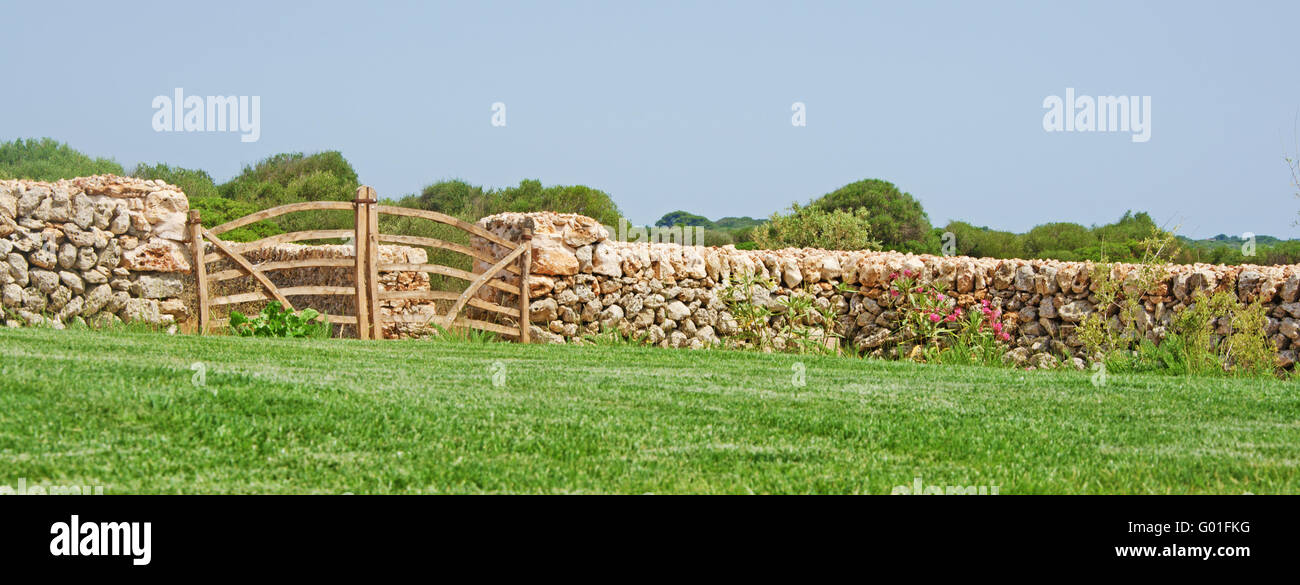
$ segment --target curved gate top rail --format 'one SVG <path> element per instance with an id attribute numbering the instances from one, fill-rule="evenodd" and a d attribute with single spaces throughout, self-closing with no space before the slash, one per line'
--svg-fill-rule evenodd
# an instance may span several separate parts
<path id="1" fill-rule="evenodd" d="M 289 311 L 295 308 L 287 297 L 299 295 L 352 295 L 355 300 L 355 316 L 329 316 L 330 323 L 355 325 L 360 339 L 383 339 L 383 324 L 424 321 L 406 316 L 384 316 L 380 309 L 380 300 L 413 300 L 452 301 L 451 309 L 428 322 L 446 328 L 467 327 L 504 334 L 525 343 L 530 341 L 528 317 L 529 293 L 525 276 L 531 268 L 531 229 L 526 229 L 521 242 L 511 242 L 487 230 L 454 217 L 433 211 L 378 205 L 374 188 L 361 186 L 353 201 L 323 201 L 292 203 L 267 209 L 204 230 L 198 210 L 189 213 L 189 233 L 199 300 L 199 333 L 226 322 L 209 319 L 211 307 L 263 300 L 279 300 Z M 353 230 L 309 230 L 274 235 L 249 243 L 226 242 L 219 235 L 256 222 L 294 212 L 323 210 L 354 211 Z M 457 228 L 505 249 L 505 256 L 497 259 L 491 252 L 429 237 L 380 233 L 377 220 L 380 213 L 424 219 Z M 355 258 L 321 258 L 253 263 L 243 254 L 281 243 L 351 237 L 355 243 Z M 380 241 L 450 250 L 490 265 L 483 273 L 475 273 L 437 264 L 379 263 L 378 250 Z M 379 272 L 410 271 L 439 274 L 467 281 L 468 285 L 460 294 L 448 291 L 379 291 Z M 267 276 L 268 272 L 309 267 L 354 268 L 354 286 L 310 286 L 278 287 Z M 259 288 L 253 292 L 209 298 L 209 284 L 249 276 Z M 504 306 L 476 296 L 485 285 L 518 297 L 518 308 Z M 462 313 L 468 306 L 514 319 L 515 327 L 466 317 Z M 207 263 L 228 258 L 236 267 L 207 275 Z M 517 284 L 498 278 L 503 272 L 514 273 Z M 203 242 L 206 238 L 215 250 L 207 254 Z"/>

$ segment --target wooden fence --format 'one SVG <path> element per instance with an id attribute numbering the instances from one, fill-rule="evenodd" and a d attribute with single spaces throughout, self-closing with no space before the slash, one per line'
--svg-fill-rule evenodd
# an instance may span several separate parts
<path id="1" fill-rule="evenodd" d="M 198 332 L 205 333 L 228 324 L 228 319 L 211 319 L 212 307 L 276 299 L 287 309 L 296 310 L 288 297 L 308 295 L 349 295 L 355 297 L 355 315 L 327 315 L 332 324 L 353 325 L 360 339 L 383 339 L 384 325 L 396 322 L 435 325 L 448 329 L 465 327 L 498 333 L 525 343 L 529 342 L 529 293 L 526 276 L 531 268 L 532 232 L 526 228 L 521 242 L 511 242 L 478 226 L 438 212 L 379 205 L 373 187 L 360 186 L 353 201 L 322 201 L 295 203 L 267 209 L 205 230 L 198 210 L 189 212 L 189 232 L 198 300 Z M 245 244 L 223 241 L 219 235 L 253 223 L 294 212 L 327 210 L 354 211 L 354 229 L 312 230 L 278 234 Z M 500 260 L 487 253 L 460 244 L 427 237 L 380 233 L 379 215 L 384 214 L 417 218 L 452 226 L 508 250 Z M 355 258 L 314 258 L 254 264 L 243 255 L 249 251 L 284 243 L 351 237 L 355 243 Z M 438 264 L 380 263 L 378 251 L 380 242 L 445 249 L 492 265 L 480 274 Z M 422 272 L 453 277 L 470 283 L 463 292 L 425 290 L 403 291 L 380 291 L 379 279 L 380 272 Z M 354 286 L 307 286 L 277 287 L 266 273 L 297 268 L 354 268 Z M 432 319 L 381 314 L 380 300 L 407 300 L 452 301 L 451 310 Z M 212 298 L 208 290 L 213 283 L 251 276 L 258 290 Z M 518 307 L 505 306 L 479 298 L 476 293 L 486 285 L 518 297 Z M 514 326 L 462 316 L 467 306 L 514 319 Z M 228 258 L 236 268 L 207 274 L 207 263 Z M 496 278 L 504 270 L 519 275 L 517 286 Z M 210 242 L 215 251 L 207 253 L 203 241 Z"/>

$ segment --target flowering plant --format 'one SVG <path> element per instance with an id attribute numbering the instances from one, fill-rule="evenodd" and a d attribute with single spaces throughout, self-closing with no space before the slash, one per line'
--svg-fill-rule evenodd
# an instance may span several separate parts
<path id="1" fill-rule="evenodd" d="M 892 273 L 889 278 L 890 284 L 889 295 L 899 309 L 905 330 L 919 343 L 926 345 L 937 345 L 942 336 L 951 335 L 953 331 L 946 326 L 961 318 L 962 310 L 956 306 L 955 299 L 945 294 L 945 288 L 941 282 L 932 281 L 924 283 L 919 282 L 919 275 L 910 270 L 905 270 L 901 273 Z"/>
<path id="2" fill-rule="evenodd" d="M 953 354 L 956 361 L 967 362 L 996 363 L 1000 360 L 1004 343 L 1010 342 L 1010 335 L 1004 328 L 1001 309 L 993 307 L 989 300 L 982 300 L 979 306 L 969 311 L 963 310 L 952 296 L 945 293 L 945 288 L 941 282 L 919 282 L 919 274 L 907 270 L 889 275 L 889 298 L 899 310 L 904 328 L 910 338 L 923 347 L 922 351 L 928 361 L 941 361 L 946 354 Z"/>

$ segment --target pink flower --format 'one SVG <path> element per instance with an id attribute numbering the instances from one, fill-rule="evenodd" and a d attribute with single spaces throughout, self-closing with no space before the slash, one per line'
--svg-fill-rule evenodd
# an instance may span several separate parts
<path id="1" fill-rule="evenodd" d="M 896 289 L 894 289 L 890 291 L 891 296 L 892 296 L 896 297 L 900 295 L 900 292 Z"/>
<path id="2" fill-rule="evenodd" d="M 990 301 L 984 298 L 981 302 L 983 308 L 985 309 L 989 309 L 990 307 Z"/>
<path id="3" fill-rule="evenodd" d="M 958 307 L 954 309 L 954 313 L 953 314 L 957 316 L 959 319 L 963 314 L 963 310 L 959 307 Z"/>
<path id="4" fill-rule="evenodd" d="M 944 319 L 948 322 L 952 322 L 956 321 L 957 317 L 957 313 L 951 313 Z"/>
<path id="5" fill-rule="evenodd" d="M 904 270 L 904 272 L 903 273 L 905 277 L 910 278 L 913 276 L 913 272 L 909 270 Z"/>
<path id="6" fill-rule="evenodd" d="M 936 323 L 941 320 L 941 318 L 939 314 L 935 313 L 931 313 L 929 317 L 931 322 L 936 322 Z"/>
<path id="7" fill-rule="evenodd" d="M 924 289 L 922 289 L 924 288 L 919 286 L 914 289 L 914 292 L 918 293 L 922 293 Z"/>
<path id="8" fill-rule="evenodd" d="M 1000 334 L 1000 339 L 1004 341 L 1010 341 L 1010 335 L 1004 332 Z"/>
<path id="9" fill-rule="evenodd" d="M 937 295 L 937 300 L 942 301 L 946 299 L 945 295 L 941 293 Z"/>
<path id="10" fill-rule="evenodd" d="M 899 277 L 898 273 L 894 272 L 896 273 L 891 273 L 889 276 L 889 280 L 895 280 Z"/>
<path id="11" fill-rule="evenodd" d="M 1002 334 L 1003 326 L 1001 322 L 993 322 L 992 327 L 993 331 L 998 334 Z"/>

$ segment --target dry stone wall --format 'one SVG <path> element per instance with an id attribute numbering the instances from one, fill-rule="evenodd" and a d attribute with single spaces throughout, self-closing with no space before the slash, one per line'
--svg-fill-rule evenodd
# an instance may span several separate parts
<path id="1" fill-rule="evenodd" d="M 1093 279 L 1094 265 L 1086 262 L 950 257 L 883 252 L 858 252 L 799 249 L 749 251 L 726 247 L 682 246 L 675 244 L 617 242 L 610 239 L 609 229 L 582 215 L 545 213 L 505 213 L 481 219 L 479 225 L 507 239 L 518 240 L 527 225 L 533 226 L 535 247 L 529 283 L 532 300 L 530 310 L 534 338 L 555 343 L 571 342 L 609 328 L 667 347 L 704 347 L 726 344 L 735 337 L 737 324 L 719 295 L 722 288 L 745 272 L 769 279 L 775 286 L 754 292 L 751 301 L 769 306 L 780 320 L 781 299 L 797 290 L 811 292 L 818 307 L 833 308 L 845 341 L 860 351 L 884 353 L 900 319 L 888 293 L 889 275 L 911 270 L 925 280 L 942 281 L 966 310 L 987 300 L 1003 310 L 1004 329 L 1011 334 L 1011 358 L 1027 363 L 1063 354 L 1086 358 L 1077 329 L 1082 318 L 1094 310 L 1099 282 Z M 1242 302 L 1262 301 L 1269 313 L 1268 334 L 1285 366 L 1293 364 L 1300 344 L 1300 266 L 1230 266 L 1199 264 L 1170 266 L 1170 275 L 1147 291 L 1136 291 L 1137 265 L 1113 264 L 1111 277 L 1126 284 L 1124 294 L 1140 296 L 1144 311 L 1137 324 L 1140 333 L 1158 342 L 1166 335 L 1175 312 L 1190 304 L 1196 291 L 1235 290 Z M 473 245 L 500 258 L 505 250 L 477 237 Z"/>
<path id="2" fill-rule="evenodd" d="M 0 269 L 0 287 L 5 323 L 10 326 L 42 324 L 60 327 L 77 318 L 100 323 L 119 321 L 165 324 L 186 321 L 191 312 L 182 298 L 191 263 L 185 247 L 188 200 L 178 188 L 163 182 L 103 175 L 51 182 L 0 180 L 0 255 L 6 262 Z"/>

